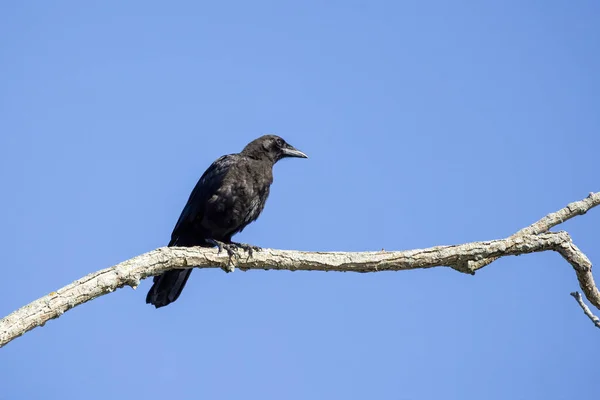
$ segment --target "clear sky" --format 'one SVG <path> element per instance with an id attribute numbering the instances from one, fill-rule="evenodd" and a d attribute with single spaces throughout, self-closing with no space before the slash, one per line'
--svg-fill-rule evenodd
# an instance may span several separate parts
<path id="1" fill-rule="evenodd" d="M 274 132 L 309 155 L 309 160 L 288 159 L 275 166 L 275 180 L 264 214 L 236 239 L 265 247 L 307 250 L 399 250 L 505 237 L 545 215 L 600 189 L 597 163 L 600 129 L 600 6 L 597 1 L 254 1 L 187 1 L 54 1 L 4 2 L 0 7 L 0 248 L 3 252 L 0 309 L 1 316 L 82 276 L 166 244 L 191 189 L 207 166 L 220 155 L 239 151 L 250 139 Z M 571 267 L 556 254 L 543 253 L 499 260 L 472 277 L 445 268 L 370 274 L 333 273 L 195 270 L 179 301 L 158 311 L 144 303 L 150 280 L 87 303 L 0 349 L 0 399 L 433 399 L 569 399 L 597 397 L 600 335 L 568 293 L 579 288 Z M 600 261 L 598 210 L 562 225 L 593 261 Z"/>

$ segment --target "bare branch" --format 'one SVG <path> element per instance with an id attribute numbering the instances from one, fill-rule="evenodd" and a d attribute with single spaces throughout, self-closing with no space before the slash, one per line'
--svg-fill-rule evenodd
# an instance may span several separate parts
<path id="1" fill-rule="evenodd" d="M 546 232 L 553 227 L 558 225 L 578 215 L 583 215 L 592 208 L 600 205 L 600 192 L 595 193 L 591 192 L 586 199 L 571 203 L 559 211 L 547 215 L 538 221 L 527 227 L 522 229 L 512 236 L 534 234 L 538 234 Z M 475 262 L 471 267 L 473 272 L 486 266 L 495 261 L 495 257 Z"/>
<path id="2" fill-rule="evenodd" d="M 592 313 L 588 306 L 585 304 L 580 293 L 578 292 L 573 292 L 569 295 L 573 296 L 580 306 L 584 312 L 587 317 L 592 321 L 597 328 L 600 328 L 600 319 Z"/>
<path id="3" fill-rule="evenodd" d="M 565 220 L 584 213 L 600 203 L 600 194 L 591 194 L 587 199 L 571 204 L 564 209 L 552 214 L 514 235 L 505 239 L 395 252 L 306 252 L 265 249 L 255 253 L 252 258 L 241 258 L 235 261 L 241 270 L 256 269 L 268 270 L 364 272 L 394 271 L 447 266 L 463 272 L 471 272 L 479 268 L 482 262 L 488 263 L 500 257 L 546 251 L 555 251 L 562 255 L 574 268 L 581 288 L 589 301 L 600 310 L 600 293 L 595 285 L 591 270 L 591 262 L 572 242 L 567 232 L 538 234 L 540 229 L 546 230 L 558 224 L 558 219 Z M 228 255 L 218 254 L 216 249 L 163 247 L 128 260 L 110 268 L 92 273 L 17 310 L 0 321 L 0 347 L 38 326 L 43 326 L 48 320 L 56 318 L 76 306 L 125 286 L 136 288 L 141 280 L 173 269 L 190 268 L 219 268 L 228 269 Z"/>
<path id="4" fill-rule="evenodd" d="M 571 242 L 563 242 L 556 250 L 571 264 L 575 271 L 580 287 L 589 301 L 598 309 L 600 309 L 600 293 L 597 288 L 592 273 L 592 264 L 585 254 L 581 252 L 575 244 Z"/>

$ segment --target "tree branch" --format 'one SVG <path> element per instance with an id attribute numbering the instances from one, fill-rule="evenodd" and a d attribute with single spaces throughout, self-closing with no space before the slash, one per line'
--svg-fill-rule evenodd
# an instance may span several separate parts
<path id="1" fill-rule="evenodd" d="M 472 273 L 500 257 L 546 251 L 555 251 L 568 261 L 575 270 L 580 286 L 586 297 L 596 308 L 600 309 L 600 294 L 594 282 L 591 262 L 572 242 L 571 238 L 567 232 L 542 233 L 563 221 L 586 212 L 600 203 L 600 194 L 596 193 L 581 201 L 572 204 L 505 239 L 395 252 L 307 252 L 266 249 L 254 253 L 253 258 L 241 257 L 234 262 L 242 269 L 362 272 L 396 271 L 447 266 L 463 272 Z M 59 316 L 74 307 L 125 286 L 136 288 L 141 280 L 173 269 L 190 268 L 219 268 L 228 269 L 228 255 L 218 254 L 216 249 L 199 248 L 163 247 L 130 259 L 112 267 L 92 273 L 15 311 L 0 321 L 0 347 L 29 331 Z M 583 311 L 595 322 L 593 315 L 581 300 Z"/>
<path id="2" fill-rule="evenodd" d="M 562 209 L 554 213 L 549 214 L 531 225 L 522 229 L 514 234 L 513 236 L 544 233 L 548 231 L 553 227 L 558 225 L 578 215 L 583 215 L 592 208 L 600 205 L 600 192 L 593 193 L 592 191 L 586 199 L 571 203 Z M 480 260 L 472 264 L 472 270 L 473 272 L 486 266 L 497 259 L 495 258 L 488 258 L 490 259 Z"/>
<path id="3" fill-rule="evenodd" d="M 588 306 L 585 304 L 580 293 L 578 292 L 573 292 L 569 295 L 573 296 L 580 306 L 584 312 L 584 313 L 594 324 L 597 328 L 600 328 L 600 319 L 592 313 Z"/>

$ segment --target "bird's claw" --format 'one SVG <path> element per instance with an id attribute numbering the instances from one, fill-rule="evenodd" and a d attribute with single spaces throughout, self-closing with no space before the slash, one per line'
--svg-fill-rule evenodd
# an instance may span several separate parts
<path id="1" fill-rule="evenodd" d="M 244 243 L 240 243 L 232 242 L 232 245 L 237 246 L 235 247 L 240 248 L 248 253 L 250 259 L 251 257 L 252 259 L 253 253 L 254 251 L 258 251 L 256 252 L 263 250 L 258 246 L 256 246 Z"/>
<path id="2" fill-rule="evenodd" d="M 235 268 L 232 261 L 233 257 L 239 258 L 239 254 L 237 252 L 237 246 L 212 239 L 211 239 L 207 241 L 214 245 L 219 249 L 217 254 L 221 254 L 222 251 L 225 250 L 229 256 L 227 265 L 223 269 L 226 273 L 234 272 Z"/>
<path id="3" fill-rule="evenodd" d="M 217 240 L 211 239 L 208 242 L 218 247 L 218 255 L 224 250 L 226 251 L 229 257 L 227 266 L 223 268 L 225 272 L 233 272 L 235 268 L 232 262 L 233 257 L 239 260 L 240 256 L 237 250 L 241 249 L 247 252 L 250 259 L 253 255 L 253 251 L 259 251 L 262 249 L 260 247 L 247 244 L 243 243 L 235 243 L 237 242 L 225 243 Z"/>

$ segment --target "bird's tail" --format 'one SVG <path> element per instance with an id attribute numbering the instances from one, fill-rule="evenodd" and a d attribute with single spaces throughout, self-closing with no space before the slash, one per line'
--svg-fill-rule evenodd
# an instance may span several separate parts
<path id="1" fill-rule="evenodd" d="M 177 300 L 181 293 L 192 271 L 191 267 L 190 269 L 180 269 L 168 271 L 153 278 L 153 284 L 148 293 L 146 299 L 146 303 L 154 305 L 157 308 L 163 307 Z M 195 244 L 194 242 L 188 241 L 179 237 L 175 236 L 171 238 L 168 246 L 191 246 Z"/>
<path id="2" fill-rule="evenodd" d="M 191 267 L 190 269 L 172 270 L 154 277 L 153 284 L 146 297 L 146 303 L 151 304 L 158 308 L 165 306 L 177 300 L 183 289 L 192 271 Z"/>

